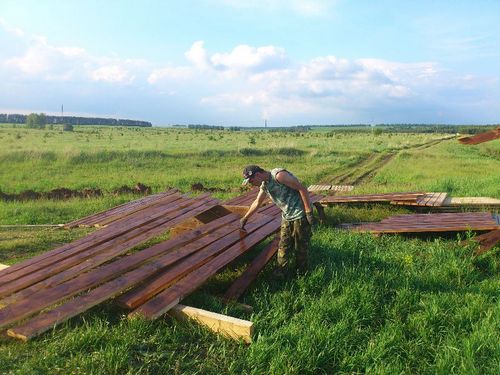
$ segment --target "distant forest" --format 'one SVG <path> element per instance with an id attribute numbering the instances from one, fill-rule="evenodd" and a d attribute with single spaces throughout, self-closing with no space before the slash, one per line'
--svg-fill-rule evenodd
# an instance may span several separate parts
<path id="1" fill-rule="evenodd" d="M 152 127 L 151 122 L 134 120 L 105 118 L 82 117 L 70 116 L 54 116 L 46 115 L 46 124 L 60 124 L 83 125 L 88 125 L 129 126 L 148 127 Z M 24 124 L 26 123 L 27 115 L 17 114 L 0 114 L 0 123 L 7 123 Z"/>

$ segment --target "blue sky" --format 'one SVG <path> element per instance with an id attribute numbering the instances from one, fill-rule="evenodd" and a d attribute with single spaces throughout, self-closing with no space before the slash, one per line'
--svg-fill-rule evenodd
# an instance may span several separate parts
<path id="1" fill-rule="evenodd" d="M 500 123 L 500 1 L 390 1 L 222 0 L 174 1 L 18 1 L 0 0 L 0 112 L 18 113 L 41 112 L 57 115 L 63 103 L 67 114 L 151 120 L 155 125 L 198 123 L 231 126 L 262 125 L 266 118 L 270 125 L 375 123 Z"/>

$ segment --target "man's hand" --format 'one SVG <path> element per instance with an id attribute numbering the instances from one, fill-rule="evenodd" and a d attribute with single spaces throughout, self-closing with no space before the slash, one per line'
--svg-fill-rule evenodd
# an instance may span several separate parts
<path id="1" fill-rule="evenodd" d="M 311 226 L 315 223 L 314 217 L 312 212 L 306 212 L 306 219 Z"/>
<path id="2" fill-rule="evenodd" d="M 244 217 L 243 216 L 240 220 L 240 229 L 243 230 L 244 230 L 246 224 L 248 219 Z"/>

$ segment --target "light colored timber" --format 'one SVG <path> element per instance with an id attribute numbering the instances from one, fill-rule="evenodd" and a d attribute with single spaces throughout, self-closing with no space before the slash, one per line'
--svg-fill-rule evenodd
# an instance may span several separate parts
<path id="1" fill-rule="evenodd" d="M 443 205 L 451 206 L 460 205 L 500 205 L 500 199 L 498 199 L 487 197 L 448 197 L 444 200 Z"/>
<path id="2" fill-rule="evenodd" d="M 221 314 L 216 313 L 201 309 L 178 304 L 167 313 L 177 319 L 186 321 L 187 320 L 195 321 L 201 325 L 206 327 L 212 331 L 236 340 L 242 340 L 246 343 L 251 343 L 254 330 L 254 324 L 250 321 L 244 320 Z"/>
<path id="3" fill-rule="evenodd" d="M 0 264 L 0 270 L 5 269 L 9 267 L 10 267 L 10 266 L 2 264 Z"/>
<path id="4" fill-rule="evenodd" d="M 232 212 L 241 216 L 245 215 L 249 209 L 249 206 L 233 205 L 223 205 L 224 208 Z"/>

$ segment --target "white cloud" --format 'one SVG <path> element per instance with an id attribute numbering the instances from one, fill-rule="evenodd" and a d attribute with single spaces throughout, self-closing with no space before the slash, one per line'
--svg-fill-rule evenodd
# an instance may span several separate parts
<path id="1" fill-rule="evenodd" d="M 50 44 L 46 37 L 38 35 L 30 35 L 23 34 L 18 36 L 20 44 L 25 44 L 25 49 L 20 55 L 7 58 L 3 64 L 4 68 L 10 71 L 10 75 L 19 80 L 27 79 L 31 80 L 36 79 L 44 81 L 87 81 L 117 83 L 130 83 L 135 79 L 136 73 L 145 75 L 144 70 L 150 65 L 145 60 L 123 59 L 116 57 L 91 56 L 85 49 L 77 46 L 57 46 Z"/>
<path id="2" fill-rule="evenodd" d="M 133 81 L 134 77 L 130 75 L 126 69 L 121 66 L 115 65 L 109 65 L 107 66 L 103 66 L 95 70 L 90 72 L 90 77 L 95 81 L 100 81 L 112 83 L 122 83 L 129 82 Z"/>
<path id="3" fill-rule="evenodd" d="M 189 50 L 185 53 L 185 57 L 195 66 L 200 69 L 205 69 L 209 67 L 209 63 L 206 50 L 205 50 L 203 41 L 195 41 Z"/>
<path id="4" fill-rule="evenodd" d="M 193 76 L 193 69 L 190 67 L 182 66 L 178 67 L 170 66 L 165 67 L 153 70 L 148 77 L 148 81 L 150 84 L 154 84 L 164 79 L 175 80 L 185 80 Z"/>
<path id="5" fill-rule="evenodd" d="M 461 76 L 444 70 L 434 62 L 417 62 L 405 63 L 374 58 L 348 59 L 330 55 L 320 56 L 304 62 L 290 61 L 284 48 L 272 45 L 262 46 L 238 45 L 227 51 L 208 52 L 203 41 L 195 41 L 185 54 L 188 65 L 158 64 L 139 59 L 128 59 L 115 56 L 95 56 L 79 46 L 55 46 L 42 36 L 30 36 L 21 31 L 12 31 L 0 18 L 0 29 L 7 30 L 10 39 L 16 39 L 16 53 L 3 51 L 3 62 L 0 61 L 0 78 L 5 87 L 16 87 L 21 82 L 32 92 L 39 91 L 31 87 L 49 88 L 48 82 L 55 81 L 61 92 L 72 91 L 77 98 L 89 92 L 101 92 L 104 83 L 108 92 L 119 92 L 126 85 L 132 88 L 128 94 L 134 102 L 146 97 L 160 108 L 166 103 L 188 103 L 216 117 L 221 113 L 244 113 L 268 119 L 287 119 L 291 122 L 305 121 L 309 118 L 329 118 L 360 122 L 366 114 L 382 111 L 404 113 L 409 108 L 417 114 L 419 108 L 426 107 L 449 113 L 448 108 L 462 109 L 465 105 L 476 111 L 489 103 L 491 113 L 500 108 L 498 102 L 490 100 L 498 90 L 498 81 L 470 75 Z M 186 116 L 197 111 L 190 107 L 185 109 Z"/>
<path id="6" fill-rule="evenodd" d="M 286 54 L 283 48 L 271 46 L 266 46 L 257 48 L 246 45 L 238 45 L 229 53 L 215 53 L 210 59 L 212 66 L 216 69 L 226 71 L 257 73 L 263 71 L 284 68 L 287 63 L 287 59 Z"/>
<path id="7" fill-rule="evenodd" d="M 19 37 L 21 37 L 25 35 L 25 33 L 22 29 L 15 27 L 10 26 L 6 20 L 4 18 L 0 17 L 0 28 L 2 28 L 9 33 L 13 34 Z"/>

